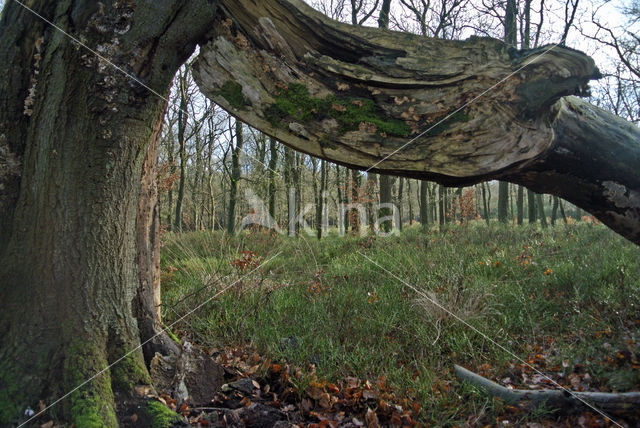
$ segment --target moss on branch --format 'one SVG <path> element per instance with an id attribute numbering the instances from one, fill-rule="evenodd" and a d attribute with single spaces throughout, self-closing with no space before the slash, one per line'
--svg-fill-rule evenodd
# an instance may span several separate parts
<path id="1" fill-rule="evenodd" d="M 335 119 L 340 125 L 340 132 L 345 133 L 351 131 L 358 130 L 361 123 L 367 123 L 375 125 L 378 133 L 404 137 L 409 134 L 410 128 L 407 124 L 399 120 L 388 117 L 371 99 L 361 98 L 340 97 L 331 95 L 323 99 L 311 96 L 306 86 L 299 83 L 293 83 L 276 95 L 275 102 L 265 110 L 265 117 L 274 126 L 281 126 L 283 121 L 288 117 L 305 124 L 311 120 L 320 121 L 326 118 Z"/>
<path id="2" fill-rule="evenodd" d="M 220 90 L 213 94 L 215 96 L 221 96 L 226 99 L 231 106 L 236 109 L 242 109 L 251 105 L 242 92 L 242 86 L 236 82 L 229 80 L 222 86 Z"/>

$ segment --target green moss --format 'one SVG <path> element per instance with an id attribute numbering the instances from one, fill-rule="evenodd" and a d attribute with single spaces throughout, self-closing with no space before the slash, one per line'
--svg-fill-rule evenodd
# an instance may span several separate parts
<path id="1" fill-rule="evenodd" d="M 97 427 L 118 427 L 114 406 L 114 398 L 111 386 L 111 379 L 110 372 L 106 371 L 96 376 L 101 371 L 108 365 L 104 350 L 100 347 L 79 341 L 68 348 L 64 364 L 64 388 L 72 389 L 82 384 L 82 386 L 71 393 L 68 401 L 66 414 L 70 414 L 72 423 L 76 426 L 90 428 Z M 89 378 L 93 380 L 83 385 Z"/>
<path id="2" fill-rule="evenodd" d="M 225 98 L 229 104 L 233 107 L 237 109 L 242 109 L 250 105 L 250 101 L 246 99 L 242 92 L 242 86 L 236 82 L 231 81 L 227 81 L 222 87 L 219 91 L 214 92 L 214 95 L 219 95 Z"/>
<path id="3" fill-rule="evenodd" d="M 111 374 L 112 378 L 112 386 L 114 390 L 125 392 L 130 392 L 134 386 L 142 384 L 147 385 L 151 384 L 151 380 L 142 360 L 142 356 L 135 353 L 128 355 L 116 364 L 113 366 Z"/>
<path id="4" fill-rule="evenodd" d="M 357 130 L 361 123 L 370 123 L 376 126 L 378 133 L 405 137 L 411 132 L 409 126 L 402 121 L 388 117 L 372 100 L 364 98 L 357 98 L 339 97 L 332 95 L 324 99 L 310 96 L 308 90 L 304 84 L 294 83 L 275 97 L 275 102 L 265 110 L 265 116 L 273 126 L 281 126 L 284 119 L 289 117 L 303 123 L 313 120 L 321 121 L 326 118 L 334 118 L 340 125 L 340 132 L 344 133 L 350 131 Z"/>
<path id="5" fill-rule="evenodd" d="M 447 131 L 450 127 L 456 123 L 465 122 L 470 121 L 470 116 L 466 113 L 461 110 L 453 114 L 445 120 L 439 123 L 427 132 L 424 134 L 427 136 L 436 136 L 441 134 Z"/>
<path id="6" fill-rule="evenodd" d="M 0 426 L 9 426 L 16 422 L 21 415 L 20 403 L 25 401 L 20 391 L 15 374 L 7 370 L 0 370 Z"/>
<path id="7" fill-rule="evenodd" d="M 147 418 L 147 426 L 154 428 L 170 428 L 176 423 L 181 421 L 182 419 L 179 415 L 166 407 L 161 403 L 157 401 L 149 401 L 145 409 L 145 414 Z"/>
<path id="8" fill-rule="evenodd" d="M 181 342 L 179 338 L 168 328 L 165 328 L 165 330 L 170 338 L 176 342 L 177 344 L 181 344 Z"/>

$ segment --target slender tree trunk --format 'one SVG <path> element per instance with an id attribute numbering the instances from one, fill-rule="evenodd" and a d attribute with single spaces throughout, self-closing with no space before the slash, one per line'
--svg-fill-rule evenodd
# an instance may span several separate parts
<path id="1" fill-rule="evenodd" d="M 375 212 L 376 206 L 375 202 L 379 200 L 378 188 L 379 178 L 377 174 L 369 172 L 367 174 L 366 187 L 367 201 L 367 205 L 368 223 L 370 231 L 374 231 L 375 227 L 375 223 L 377 212 Z"/>
<path id="2" fill-rule="evenodd" d="M 303 165 L 303 154 L 299 153 L 295 153 L 295 165 L 293 179 L 294 177 L 294 184 L 296 199 L 295 201 L 296 213 L 301 213 L 302 211 L 304 196 L 302 189 L 303 173 L 304 170 Z M 299 233 L 300 225 L 296 222 L 296 233 Z"/>
<path id="3" fill-rule="evenodd" d="M 439 185 L 438 188 L 439 192 L 439 196 L 438 205 L 439 209 L 438 213 L 439 217 L 439 222 L 440 226 L 443 226 L 446 222 L 445 216 L 446 212 L 446 189 L 443 185 Z"/>
<path id="4" fill-rule="evenodd" d="M 407 179 L 407 198 L 409 214 L 409 226 L 413 225 L 414 218 L 413 207 L 413 200 L 412 189 L 411 182 L 412 184 L 412 179 Z"/>
<path id="5" fill-rule="evenodd" d="M 196 135 L 196 144 L 194 180 L 191 191 L 191 195 L 193 210 L 193 226 L 194 230 L 201 230 L 200 225 L 200 211 L 203 205 L 200 197 L 201 193 L 201 178 L 203 174 L 202 167 L 202 143 L 200 135 Z"/>
<path id="6" fill-rule="evenodd" d="M 379 175 L 380 189 L 380 204 L 392 204 L 392 177 L 385 175 Z M 388 233 L 391 230 L 393 222 L 390 220 L 386 220 L 380 223 L 381 229 Z M 387 217 L 391 215 L 392 211 L 389 207 L 384 207 L 378 210 L 381 217 Z"/>
<path id="7" fill-rule="evenodd" d="M 173 216 L 173 195 L 174 191 L 172 182 L 168 192 L 167 221 L 167 227 L 170 231 L 174 223 L 172 222 Z M 169 171 L 169 175 L 172 176 L 176 171 L 175 163 L 173 139 L 171 135 L 168 139 L 168 153 Z"/>
<path id="8" fill-rule="evenodd" d="M 231 162 L 231 170 L 229 196 L 229 203 L 227 209 L 227 233 L 233 234 L 235 230 L 237 197 L 238 184 L 241 178 L 240 159 L 244 142 L 243 125 L 239 120 L 236 120 L 235 127 L 235 147 L 230 148 L 232 157 Z"/>
<path id="9" fill-rule="evenodd" d="M 358 170 L 354 169 L 350 169 L 351 173 L 351 203 L 356 204 L 360 202 L 359 194 L 360 174 Z M 360 229 L 360 217 L 358 212 L 355 208 L 350 210 L 350 216 L 349 214 L 351 228 L 352 232 L 357 233 Z"/>
<path id="10" fill-rule="evenodd" d="M 538 211 L 538 216 L 540 219 L 542 227 L 547 227 L 547 222 L 544 207 L 543 199 L 541 194 L 536 194 L 536 204 Z"/>
<path id="11" fill-rule="evenodd" d="M 340 235 L 346 231 L 344 229 L 346 225 L 345 217 L 341 210 L 344 202 L 343 191 L 343 184 L 341 181 L 341 167 L 338 165 L 336 165 L 336 173 L 337 195 L 337 217 L 339 232 Z"/>
<path id="12" fill-rule="evenodd" d="M 269 161 L 268 168 L 269 182 L 269 186 L 268 195 L 269 193 L 268 208 L 269 214 L 271 218 L 275 219 L 275 211 L 276 189 L 276 172 L 278 157 L 278 153 L 277 142 L 273 137 L 269 137 Z"/>
<path id="13" fill-rule="evenodd" d="M 527 191 L 528 209 L 528 215 L 529 223 L 531 224 L 536 222 L 536 202 L 535 193 L 532 191 L 528 189 Z"/>
<path id="14" fill-rule="evenodd" d="M 321 239 L 325 230 L 325 223 L 324 219 L 325 211 L 325 196 L 326 188 L 327 172 L 326 161 L 322 160 L 320 162 L 320 186 L 317 198 L 316 224 L 317 236 L 318 239 Z"/>
<path id="15" fill-rule="evenodd" d="M 185 134 L 188 117 L 186 113 L 187 103 L 186 84 L 186 77 L 181 72 L 178 80 L 179 84 L 179 89 L 180 99 L 178 115 L 178 138 L 179 148 L 180 170 L 178 193 L 176 203 L 176 208 L 174 222 L 174 230 L 178 232 L 182 231 L 182 227 L 183 223 L 182 218 L 182 206 L 184 197 L 186 176 L 186 147 Z"/>
<path id="16" fill-rule="evenodd" d="M 420 180 L 419 199 L 419 209 L 420 221 L 423 229 L 426 230 L 428 229 L 428 209 L 427 200 L 428 186 L 428 182 L 424 180 Z"/>
<path id="17" fill-rule="evenodd" d="M 559 199 L 557 196 L 553 196 L 553 201 L 551 219 L 551 225 L 554 226 L 555 226 L 557 216 L 557 212 L 559 203 Z"/>
<path id="18" fill-rule="evenodd" d="M 294 153 L 290 148 L 285 146 L 284 150 L 284 179 L 286 188 L 287 208 L 287 229 L 290 232 L 297 233 L 297 223 L 295 223 L 296 211 L 296 202 L 297 195 L 295 195 L 294 179 L 295 173 L 295 166 Z"/>
<path id="19" fill-rule="evenodd" d="M 523 223 L 524 219 L 524 188 L 518 184 L 517 189 L 517 223 L 520 227 Z"/>
<path id="20" fill-rule="evenodd" d="M 487 183 L 481 183 L 483 204 L 484 214 L 485 220 L 488 226 L 490 223 L 490 218 L 489 201 L 487 197 L 487 193 L 486 189 Z"/>
<path id="21" fill-rule="evenodd" d="M 403 187 L 405 179 L 401 177 L 399 180 L 398 191 L 398 198 L 397 196 L 398 203 L 399 221 L 398 228 L 401 232 L 402 231 L 403 227 L 403 193 L 404 189 Z"/>
<path id="22" fill-rule="evenodd" d="M 315 212 L 312 217 L 312 221 L 311 228 L 316 227 L 316 234 L 319 240 L 321 238 L 321 231 L 319 231 L 317 227 L 320 223 L 321 215 L 320 199 L 318 181 L 317 174 L 318 176 L 318 160 L 312 157 L 310 158 L 311 164 L 311 180 L 315 210 Z"/>
<path id="23" fill-rule="evenodd" d="M 563 218 L 563 222 L 565 225 L 569 223 L 568 222 L 563 205 L 562 200 L 559 199 L 559 206 L 562 217 Z"/>
<path id="24" fill-rule="evenodd" d="M 498 220 L 502 223 L 507 223 L 508 200 L 508 196 L 509 183 L 500 180 L 498 191 Z"/>

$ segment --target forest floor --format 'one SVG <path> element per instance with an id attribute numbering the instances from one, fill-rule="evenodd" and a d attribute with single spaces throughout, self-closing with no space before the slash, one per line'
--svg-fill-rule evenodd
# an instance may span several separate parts
<path id="1" fill-rule="evenodd" d="M 640 248 L 600 225 L 585 221 L 543 229 L 529 225 L 518 227 L 477 222 L 424 232 L 417 224 L 392 237 L 330 235 L 320 240 L 306 235 L 294 238 L 263 232 L 242 232 L 234 236 L 204 232 L 164 235 L 162 255 L 163 316 L 166 324 L 183 340 L 196 344 L 225 365 L 230 384 L 205 407 L 181 409 L 193 424 L 222 426 L 226 408 L 273 408 L 272 420 L 290 420 L 302 426 L 526 426 L 636 426 L 636 421 L 613 416 L 613 422 L 593 411 L 561 416 L 542 409 L 528 411 L 508 405 L 455 378 L 454 363 L 512 389 L 559 389 L 559 385 L 575 391 L 639 391 L 640 383 Z"/>

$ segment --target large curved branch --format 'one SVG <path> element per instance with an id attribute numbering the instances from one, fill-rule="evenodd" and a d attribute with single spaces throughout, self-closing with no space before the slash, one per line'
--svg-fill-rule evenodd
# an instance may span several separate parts
<path id="1" fill-rule="evenodd" d="M 557 46 L 519 52 L 492 38 L 472 38 L 465 41 L 447 41 L 376 29 L 349 26 L 328 19 L 299 0 L 279 0 L 256 2 L 249 0 L 221 0 L 221 6 L 228 18 L 221 17 L 194 65 L 196 81 L 206 95 L 244 121 L 300 151 L 351 166 L 380 172 L 434 180 L 447 185 L 459 185 L 497 178 L 525 184 L 537 191 L 557 194 L 589 210 L 626 237 L 640 244 L 640 214 L 637 176 L 640 149 L 637 128 L 577 99 L 561 97 L 583 94 L 589 80 L 600 75 L 592 59 L 578 51 Z"/>

